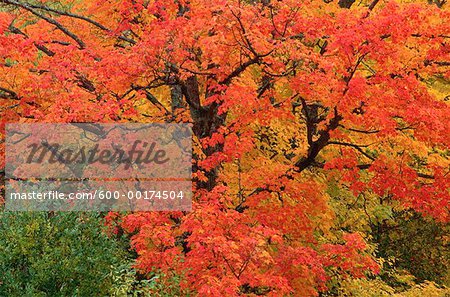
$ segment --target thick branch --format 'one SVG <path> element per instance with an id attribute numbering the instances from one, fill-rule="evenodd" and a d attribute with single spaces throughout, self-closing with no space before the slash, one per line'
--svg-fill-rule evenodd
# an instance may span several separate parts
<path id="1" fill-rule="evenodd" d="M 349 9 L 354 3 L 357 0 L 339 0 L 338 3 L 338 4 L 341 8 L 345 8 Z"/>
<path id="2" fill-rule="evenodd" d="M 374 9 L 377 4 L 378 4 L 379 0 L 374 0 L 369 6 L 369 8 L 368 8 L 370 11 Z"/>
<path id="3" fill-rule="evenodd" d="M 315 159 L 321 150 L 327 145 L 330 138 L 330 132 L 338 127 L 341 120 L 342 120 L 342 116 L 338 114 L 337 107 L 334 110 L 334 116 L 329 123 L 326 128 L 326 129 L 319 132 L 319 138 L 311 143 L 309 147 L 307 157 L 302 158 L 295 163 L 295 167 L 297 167 L 296 171 L 301 172 L 312 164 L 314 163 Z"/>

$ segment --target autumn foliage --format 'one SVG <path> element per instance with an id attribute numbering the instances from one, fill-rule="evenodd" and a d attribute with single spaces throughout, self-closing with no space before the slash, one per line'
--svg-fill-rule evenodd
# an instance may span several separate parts
<path id="1" fill-rule="evenodd" d="M 106 221 L 116 234 L 128 234 L 137 255 L 137 267 L 144 275 L 157 271 L 181 277 L 180 288 L 202 296 L 268 295 L 315 296 L 329 289 L 326 284 L 333 278 L 363 278 L 377 274 L 381 270 L 372 245 L 360 229 L 351 226 L 341 229 L 333 200 L 358 205 L 367 213 L 366 202 L 400 211 L 413 210 L 440 224 L 449 223 L 449 184 L 450 108 L 445 86 L 450 79 L 450 14 L 445 5 L 398 1 L 296 1 L 292 0 L 246 1 L 237 0 L 145 1 L 88 0 L 72 2 L 0 0 L 0 97 L 1 123 L 12 122 L 191 122 L 194 134 L 193 211 L 188 213 L 175 212 L 109 213 Z"/>

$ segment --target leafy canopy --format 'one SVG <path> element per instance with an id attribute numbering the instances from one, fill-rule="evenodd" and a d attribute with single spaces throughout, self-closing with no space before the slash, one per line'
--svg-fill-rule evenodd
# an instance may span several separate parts
<path id="1" fill-rule="evenodd" d="M 439 222 L 449 222 L 449 135 L 447 126 L 450 116 L 448 101 L 450 19 L 448 10 L 439 0 L 434 4 L 393 1 L 330 1 L 150 0 L 124 1 L 106 0 L 69 2 L 1 0 L 0 27 L 0 103 L 3 123 L 12 121 L 33 122 L 193 122 L 194 135 L 194 211 L 189 213 L 134 213 L 124 217 L 110 213 L 109 222 L 116 231 L 132 233 L 132 244 L 138 255 L 138 267 L 144 274 L 158 269 L 168 276 L 182 276 L 180 286 L 206 296 L 253 294 L 280 296 L 284 294 L 317 295 L 334 275 L 358 278 L 380 270 L 372 255 L 373 246 L 367 245 L 362 228 L 337 224 L 335 207 L 341 201 L 361 206 L 361 213 L 367 212 L 366 201 L 378 201 L 370 216 L 388 216 L 392 209 L 412 209 Z"/>

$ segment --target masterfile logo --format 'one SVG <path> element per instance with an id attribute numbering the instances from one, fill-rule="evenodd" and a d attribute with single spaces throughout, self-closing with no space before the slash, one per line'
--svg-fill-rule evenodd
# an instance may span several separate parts
<path id="1" fill-rule="evenodd" d="M 187 124 L 109 124 L 71 123 L 69 124 L 7 124 L 6 129 L 6 207 L 11 210 L 190 210 L 191 184 L 192 137 L 191 126 Z"/>

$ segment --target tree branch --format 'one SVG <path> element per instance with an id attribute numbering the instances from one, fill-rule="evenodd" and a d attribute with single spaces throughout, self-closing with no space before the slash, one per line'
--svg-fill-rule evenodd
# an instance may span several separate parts
<path id="1" fill-rule="evenodd" d="M 22 8 L 53 25 L 76 42 L 79 46 L 80 49 L 84 49 L 86 46 L 84 42 L 76 35 L 69 30 L 60 23 L 54 19 L 46 16 L 38 12 L 32 7 L 28 4 L 19 2 L 14 0 L 0 0 L 2 2 L 6 4 L 17 6 Z"/>
<path id="2" fill-rule="evenodd" d="M 360 145 L 349 143 L 335 141 L 331 141 L 327 143 L 333 145 L 338 145 L 351 147 L 357 150 L 362 154 L 368 158 L 369 159 L 373 161 L 375 160 L 375 158 L 371 156 L 362 150 L 362 147 L 367 147 L 370 145 Z"/>
<path id="3" fill-rule="evenodd" d="M 330 121 L 325 130 L 319 131 L 319 138 L 315 141 L 313 141 L 309 147 L 307 157 L 302 158 L 295 163 L 296 171 L 301 172 L 315 162 L 315 159 L 321 150 L 327 145 L 330 138 L 330 132 L 338 127 L 341 120 L 342 120 L 342 116 L 338 112 L 336 106 L 334 109 L 334 117 Z"/>
<path id="4" fill-rule="evenodd" d="M 417 176 L 422 178 L 429 179 L 434 179 L 436 178 L 432 175 L 421 173 L 416 171 Z M 370 168 L 372 164 L 360 164 L 356 167 L 362 170 L 366 170 Z"/>
<path id="5" fill-rule="evenodd" d="M 39 17 L 42 17 L 29 9 L 37 9 L 42 10 L 60 15 L 78 19 L 85 21 L 95 26 L 104 31 L 111 32 L 111 30 L 100 23 L 85 16 L 65 11 L 63 11 L 52 8 L 46 6 L 29 3 L 21 3 L 17 1 L 11 0 L 0 0 L 0 2 L 4 2 L 4 3 L 18 6 L 23 8 L 31 12 Z M 126 37 L 122 36 L 117 36 L 120 40 L 128 42 L 131 44 L 136 44 L 136 41 Z M 23 6 L 29 7 L 27 8 Z"/>
<path id="6" fill-rule="evenodd" d="M 375 0 L 369 5 L 368 9 L 371 11 L 374 9 L 377 4 L 378 4 L 379 0 Z"/>
<path id="7" fill-rule="evenodd" d="M 302 109 L 305 116 L 306 121 L 307 135 L 307 141 L 310 146 L 312 145 L 313 141 L 313 124 L 309 114 L 307 103 L 303 97 L 300 97 L 300 98 L 302 105 Z"/>
<path id="8" fill-rule="evenodd" d="M 224 85 L 228 85 L 231 81 L 231 80 L 239 75 L 244 71 L 250 66 L 259 62 L 260 57 L 258 56 L 255 57 L 249 60 L 242 64 L 238 67 L 232 72 L 223 80 L 220 82 L 219 83 L 219 84 Z"/>
<path id="9" fill-rule="evenodd" d="M 18 100 L 20 99 L 17 94 L 13 91 L 2 87 L 0 87 L 0 91 L 3 93 L 0 93 L 0 98 L 7 99 L 11 99 Z M 4 93 L 6 94 L 1 94 Z"/>

